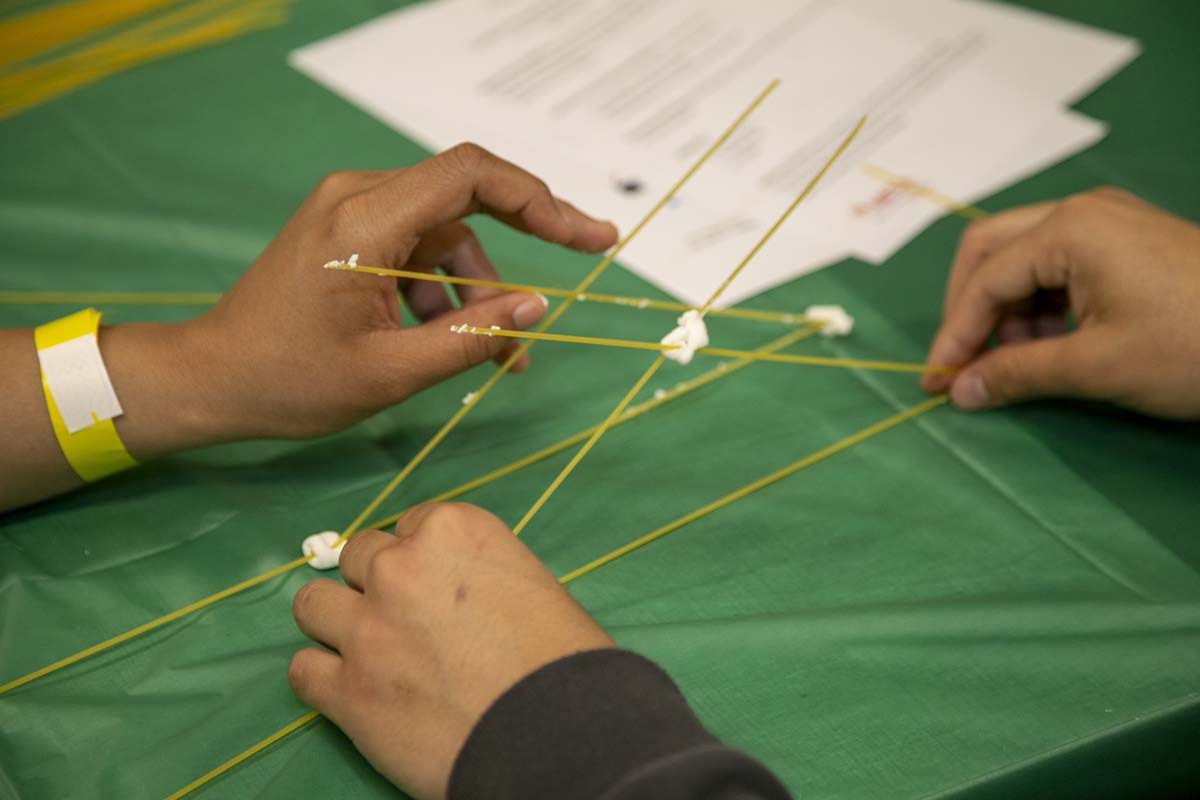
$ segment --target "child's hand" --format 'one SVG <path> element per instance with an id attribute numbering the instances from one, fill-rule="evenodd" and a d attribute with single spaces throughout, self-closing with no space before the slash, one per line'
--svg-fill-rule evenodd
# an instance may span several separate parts
<path id="1" fill-rule="evenodd" d="M 929 364 L 963 367 L 958 376 L 926 375 L 922 384 L 929 391 L 949 391 L 955 405 L 970 410 L 999 406 L 1036 397 L 1057 396 L 1105 400 L 1155 415 L 1180 418 L 1200 416 L 1200 227 L 1166 213 L 1120 190 L 1100 189 L 1062 201 L 1007 211 L 974 224 L 964 237 L 949 280 L 942 323 L 929 355 Z M 1079 329 L 1068 333 L 1066 311 L 1072 312 Z M 994 332 L 1001 345 L 989 351 L 985 343 Z"/>
<path id="2" fill-rule="evenodd" d="M 484 212 L 515 228 L 545 240 L 586 252 L 601 251 L 615 243 L 616 231 L 610 223 L 596 221 L 554 196 L 540 179 L 474 145 L 463 144 L 408 169 L 380 172 L 338 173 L 326 177 L 246 273 L 213 309 L 192 323 L 187 339 L 203 352 L 203 380 L 222 439 L 315 436 L 339 430 L 467 368 L 509 353 L 516 343 L 498 338 L 451 335 L 451 323 L 526 329 L 541 320 L 546 306 L 537 296 L 471 287 L 456 288 L 464 308 L 455 311 L 444 286 L 416 281 L 399 288 L 396 279 L 322 269 L 323 263 L 357 254 L 364 265 L 430 271 L 439 267 L 453 275 L 498 280 L 497 274 L 471 230 L 460 218 Z M 418 323 L 402 326 L 397 288 Z"/>

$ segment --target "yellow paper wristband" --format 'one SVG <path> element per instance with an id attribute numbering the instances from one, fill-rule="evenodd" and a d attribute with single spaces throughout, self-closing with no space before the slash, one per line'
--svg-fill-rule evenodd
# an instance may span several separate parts
<path id="1" fill-rule="evenodd" d="M 92 482 L 114 473 L 136 466 L 137 462 L 130 456 L 118 435 L 112 419 L 99 421 L 74 433 L 69 433 L 56 404 L 43 370 L 41 377 L 42 386 L 51 423 L 57 440 L 67 461 L 83 481 Z M 35 328 L 35 347 L 40 351 L 82 336 L 97 334 L 101 315 L 94 309 L 87 309 L 69 316 Z"/>

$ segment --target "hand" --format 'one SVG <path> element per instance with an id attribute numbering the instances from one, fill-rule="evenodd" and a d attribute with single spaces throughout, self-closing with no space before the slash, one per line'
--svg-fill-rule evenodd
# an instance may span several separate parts
<path id="1" fill-rule="evenodd" d="M 301 438 L 335 432 L 488 358 L 505 359 L 520 345 L 504 338 L 451 335 L 451 323 L 526 329 L 543 317 L 546 303 L 536 296 L 471 287 L 456 291 L 464 307 L 455 311 L 444 287 L 423 281 L 401 286 L 395 279 L 321 269 L 326 262 L 358 253 L 364 264 L 431 271 L 439 267 L 454 275 L 496 280 L 496 271 L 462 217 L 481 211 L 536 237 L 584 251 L 606 250 L 617 238 L 612 224 L 595 221 L 554 196 L 539 179 L 473 145 L 461 145 L 408 169 L 385 172 L 335 173 L 322 182 L 273 241 L 215 307 L 195 320 L 181 324 L 133 323 L 100 328 L 99 346 L 124 412 L 114 423 L 129 454 L 143 462 L 180 450 L 240 439 L 271 437 Z M 0 373 L 10 380 L 0 404 L 0 512 L 74 488 L 81 482 L 64 458 L 47 416 L 33 334 L 29 329 L 0 330 Z M 411 312 L 422 324 L 401 326 L 398 293 L 400 289 Z M 520 372 L 528 361 L 522 356 L 511 368 Z"/>
<path id="2" fill-rule="evenodd" d="M 921 385 L 929 392 L 949 391 L 953 402 L 962 410 L 989 408 L 1038 397 L 1055 396 L 1105 400 L 1150 414 L 1178 418 L 1200 417 L 1200 228 L 1117 189 L 1100 189 L 1059 201 L 999 213 L 972 225 L 963 237 L 948 283 L 942 322 L 928 356 L 928 364 L 963 368 L 957 376 L 926 375 Z M 994 332 L 1000 345 L 989 352 L 984 346 Z M 1077 322 L 1077 329 L 1069 332 L 1066 316 L 1068 309 Z"/>
<path id="3" fill-rule="evenodd" d="M 378 531 L 361 531 L 346 544 L 339 561 L 345 585 L 324 578 L 303 586 L 294 599 L 294 615 L 302 633 L 336 652 L 311 647 L 296 653 L 287 677 L 298 696 L 340 726 L 363 754 L 388 779 L 421 800 L 444 797 L 455 758 L 478 719 L 499 696 L 529 673 L 568 654 L 614 645 L 610 639 L 499 519 L 476 507 L 461 504 L 415 506 L 398 521 L 395 537 Z"/>
<path id="4" fill-rule="evenodd" d="M 603 251 L 616 241 L 613 225 L 594 220 L 553 195 L 541 180 L 476 146 L 465 143 L 410 168 L 383 172 L 335 173 L 325 178 L 274 240 L 214 308 L 192 323 L 190 341 L 209 354 L 200 367 L 213 395 L 209 410 L 220 419 L 220 438 L 308 437 L 337 431 L 488 358 L 505 358 L 518 343 L 496 338 L 451 335 L 449 325 L 467 322 L 484 327 L 529 328 L 543 317 L 546 303 L 535 295 L 473 287 L 455 287 L 464 307 L 455 311 L 444 286 L 418 281 L 399 286 L 397 279 L 321 269 L 325 262 L 358 253 L 362 264 L 427 271 L 440 267 L 450 274 L 498 281 L 496 271 L 470 228 L 459 219 L 480 211 L 533 236 L 586 252 Z M 413 316 L 425 324 L 402 327 L 397 292 L 399 288 Z"/>

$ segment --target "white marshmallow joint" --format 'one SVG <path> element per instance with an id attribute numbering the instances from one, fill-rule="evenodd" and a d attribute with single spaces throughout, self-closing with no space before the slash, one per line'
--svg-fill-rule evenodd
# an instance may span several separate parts
<path id="1" fill-rule="evenodd" d="M 331 531 L 327 531 L 308 536 L 302 543 L 302 552 L 306 557 L 310 557 L 309 566 L 319 570 L 326 570 L 334 568 L 338 565 L 344 542 L 338 544 L 339 533 Z"/>
<path id="2" fill-rule="evenodd" d="M 806 308 L 805 315 L 808 320 L 819 325 L 818 333 L 825 337 L 846 337 L 853 331 L 854 319 L 839 305 L 814 305 Z"/>
<path id="3" fill-rule="evenodd" d="M 699 312 L 695 309 L 684 312 L 677 320 L 677 327 L 662 338 L 660 343 L 664 345 L 676 346 L 675 349 L 664 351 L 663 355 L 668 359 L 684 365 L 689 364 L 694 356 L 696 350 L 706 347 L 709 343 L 708 332 L 704 321 Z"/>
<path id="4" fill-rule="evenodd" d="M 359 253 L 353 253 L 348 260 L 336 260 L 330 261 L 324 264 L 324 268 L 351 267 L 358 266 Z"/>

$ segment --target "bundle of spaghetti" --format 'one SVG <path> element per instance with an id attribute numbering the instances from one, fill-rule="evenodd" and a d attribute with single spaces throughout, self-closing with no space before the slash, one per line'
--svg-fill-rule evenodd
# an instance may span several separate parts
<path id="1" fill-rule="evenodd" d="M 214 44 L 266 27 L 281 24 L 286 18 L 284 10 L 290 0 L 202 0 L 160 15 L 75 52 L 0 75 L 0 118 L 12 115 L 133 66 L 189 50 Z"/>
<path id="2" fill-rule="evenodd" d="M 90 36 L 103 29 L 175 2 L 175 0 L 127 0 L 117 3 L 107 0 L 77 0 L 42 9 L 23 13 L 0 23 L 0 69 L 51 52 L 77 40 Z"/>

